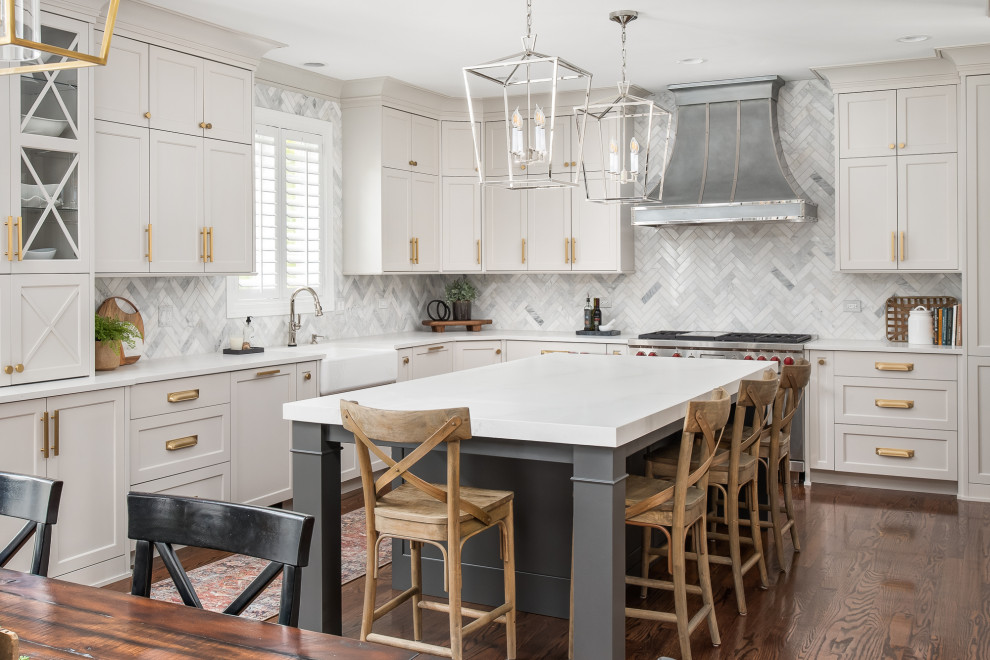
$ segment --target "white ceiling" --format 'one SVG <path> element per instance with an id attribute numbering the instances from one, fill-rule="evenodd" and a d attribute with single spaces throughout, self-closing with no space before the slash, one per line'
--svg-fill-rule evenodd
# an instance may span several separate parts
<path id="1" fill-rule="evenodd" d="M 990 42 L 987 0 L 682 0 L 676 3 L 653 0 L 534 0 L 534 30 L 539 36 L 537 51 L 562 57 L 594 73 L 594 87 L 611 86 L 619 77 L 619 27 L 606 18 L 611 10 L 636 9 L 641 17 L 628 28 L 629 80 L 655 92 L 668 84 L 775 73 L 790 79 L 812 78 L 809 67 L 885 60 L 930 57 L 936 47 Z M 327 63 L 319 72 L 342 80 L 389 76 L 441 93 L 463 97 L 461 67 L 495 59 L 521 50 L 520 37 L 525 31 L 525 0 L 370 0 L 345 2 L 332 0 L 149 0 L 152 4 L 238 30 L 286 43 L 289 47 L 270 52 L 269 59 L 297 66 L 312 61 Z M 910 44 L 896 42 L 898 36 L 930 34 L 931 40 Z M 676 64 L 684 58 L 706 58 L 701 65 Z"/>

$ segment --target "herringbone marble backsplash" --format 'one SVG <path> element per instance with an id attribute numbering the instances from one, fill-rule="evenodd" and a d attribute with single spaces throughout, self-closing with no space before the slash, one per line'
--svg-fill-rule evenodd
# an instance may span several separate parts
<path id="1" fill-rule="evenodd" d="M 478 318 L 492 318 L 498 328 L 570 331 L 580 327 L 586 293 L 612 301 L 604 319 L 617 318 L 616 327 L 632 333 L 666 328 L 810 333 L 829 338 L 882 338 L 884 301 L 893 294 L 962 295 L 960 274 L 847 274 L 834 272 L 835 192 L 833 107 L 830 90 L 820 81 L 789 82 L 781 91 L 779 103 L 780 132 L 786 159 L 803 190 L 819 205 L 819 222 L 806 225 L 729 226 L 668 229 L 636 228 L 636 273 L 629 275 L 485 275 L 469 277 L 481 291 L 474 314 Z M 323 300 L 328 313 L 321 318 L 305 315 L 301 341 L 314 332 L 336 338 L 419 329 L 427 301 L 442 296 L 444 283 L 453 276 L 341 276 L 340 107 L 334 102 L 259 84 L 254 98 L 257 106 L 333 121 L 336 128 L 334 171 L 335 301 Z M 161 357 L 217 351 L 240 320 L 227 320 L 224 277 L 97 279 L 97 301 L 114 294 L 131 299 L 143 313 L 147 335 L 146 356 Z M 258 317 L 259 343 L 272 346 L 286 344 L 288 317 Z M 843 300 L 862 300 L 862 313 L 843 313 Z"/>

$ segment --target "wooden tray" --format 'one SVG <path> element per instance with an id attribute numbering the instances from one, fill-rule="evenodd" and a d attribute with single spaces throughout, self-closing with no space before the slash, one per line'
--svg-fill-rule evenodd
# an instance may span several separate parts
<path id="1" fill-rule="evenodd" d="M 136 305 L 129 300 L 121 297 L 110 297 L 102 302 L 96 313 L 101 316 L 131 323 L 137 328 L 141 336 L 141 343 L 144 344 L 145 330 L 142 317 Z M 122 345 L 120 352 L 120 365 L 132 364 L 139 360 L 141 354 L 125 356 L 125 350 Z M 134 312 L 127 312 L 118 305 L 118 301 L 125 303 Z"/>
<path id="2" fill-rule="evenodd" d="M 480 332 L 483 325 L 492 324 L 492 320 L 488 319 L 486 320 L 448 321 L 441 321 L 423 320 L 421 324 L 431 327 L 432 331 L 437 333 L 441 333 L 445 332 L 448 326 L 461 326 L 472 332 Z"/>
<path id="3" fill-rule="evenodd" d="M 892 296 L 886 300 L 886 339 L 893 342 L 908 342 L 908 318 L 911 310 L 920 305 L 929 310 L 940 307 L 950 307 L 959 303 L 955 297 L 947 296 L 916 296 L 902 297 Z"/>

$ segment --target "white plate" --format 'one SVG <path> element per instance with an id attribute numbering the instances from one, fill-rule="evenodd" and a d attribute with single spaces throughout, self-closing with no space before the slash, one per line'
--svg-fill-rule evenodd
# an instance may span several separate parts
<path id="1" fill-rule="evenodd" d="M 26 260 L 49 260 L 54 259 L 56 252 L 56 248 L 47 247 L 45 248 L 38 248 L 26 250 L 23 257 Z"/>
<path id="2" fill-rule="evenodd" d="M 60 136 L 68 125 L 68 121 L 64 120 L 49 119 L 38 117 L 31 117 L 25 126 L 24 133 L 36 134 L 54 137 Z"/>

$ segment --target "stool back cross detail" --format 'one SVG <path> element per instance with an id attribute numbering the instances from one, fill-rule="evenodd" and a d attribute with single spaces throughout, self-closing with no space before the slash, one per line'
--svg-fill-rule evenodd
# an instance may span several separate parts
<path id="1" fill-rule="evenodd" d="M 21 474 L 0 472 L 0 517 L 9 517 L 25 520 L 25 524 L 9 543 L 0 550 L 0 567 L 5 567 L 16 553 L 34 536 L 35 540 L 30 573 L 47 578 L 50 555 L 52 528 L 57 522 L 58 512 L 63 485 L 63 481 L 53 480 Z"/>

